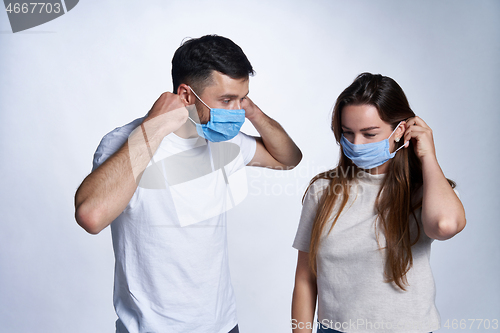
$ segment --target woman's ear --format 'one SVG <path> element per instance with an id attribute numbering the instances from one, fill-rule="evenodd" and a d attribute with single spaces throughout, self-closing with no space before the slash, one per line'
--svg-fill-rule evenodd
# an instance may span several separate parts
<path id="1" fill-rule="evenodd" d="M 404 133 L 405 133 L 407 126 L 407 125 L 406 121 L 402 121 L 398 126 L 398 127 L 395 132 L 395 141 L 397 142 L 401 141 L 399 140 L 404 137 Z"/>
<path id="2" fill-rule="evenodd" d="M 189 105 L 194 104 L 195 100 L 194 101 L 195 98 L 191 91 L 191 88 L 186 84 L 181 84 L 178 86 L 177 93 L 184 104 L 185 106 Z"/>

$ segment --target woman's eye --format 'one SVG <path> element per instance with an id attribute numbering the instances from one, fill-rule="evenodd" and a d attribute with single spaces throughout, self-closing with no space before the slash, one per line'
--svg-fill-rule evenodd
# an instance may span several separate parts
<path id="1" fill-rule="evenodd" d="M 352 135 L 353 133 L 352 132 L 344 131 L 343 134 L 346 135 Z"/>
<path id="2" fill-rule="evenodd" d="M 372 134 L 366 133 L 365 136 L 368 137 L 373 137 L 377 134 Z"/>

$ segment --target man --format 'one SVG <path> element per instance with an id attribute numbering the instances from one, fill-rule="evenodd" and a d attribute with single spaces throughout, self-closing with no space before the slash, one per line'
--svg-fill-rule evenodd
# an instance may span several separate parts
<path id="1" fill-rule="evenodd" d="M 248 98 L 249 75 L 253 75 L 253 68 L 241 49 L 229 39 L 218 36 L 205 36 L 200 38 L 188 40 L 176 51 L 172 60 L 172 75 L 175 94 L 167 92 L 161 95 L 147 115 L 109 133 L 104 137 L 95 154 L 93 171 L 82 183 L 75 196 L 76 220 L 89 233 L 96 234 L 111 224 L 115 261 L 114 305 L 118 316 L 116 327 L 117 333 L 154 332 L 196 332 L 217 333 L 238 332 L 235 301 L 229 275 L 226 232 L 226 212 L 245 197 L 246 180 L 243 170 L 245 165 L 289 170 L 298 164 L 302 156 L 300 151 L 278 123 L 267 116 Z M 238 132 L 246 117 L 250 120 L 261 136 L 256 138 Z"/>

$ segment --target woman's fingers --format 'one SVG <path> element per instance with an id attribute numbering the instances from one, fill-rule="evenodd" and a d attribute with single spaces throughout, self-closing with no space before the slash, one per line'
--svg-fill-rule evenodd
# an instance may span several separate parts
<path id="1" fill-rule="evenodd" d="M 414 126 L 420 126 L 426 128 L 430 128 L 426 123 L 424 120 L 417 116 L 410 118 L 405 122 L 408 124 L 408 128 L 410 128 Z"/>
<path id="2" fill-rule="evenodd" d="M 422 157 L 426 155 L 434 152 L 434 147 L 432 131 L 428 125 L 419 117 L 414 117 L 407 120 L 408 127 L 407 128 L 404 135 L 404 145 L 407 149 L 409 146 L 409 142 L 413 141 L 414 148 L 417 156 Z"/>
<path id="3" fill-rule="evenodd" d="M 406 120 L 406 126 L 407 124 L 406 130 L 404 135 L 405 141 L 405 145 L 406 147 L 410 146 L 408 141 L 412 138 L 419 138 L 417 137 L 425 133 L 427 133 L 432 134 L 432 130 L 430 128 L 425 122 L 424 120 L 417 116 L 416 116 Z"/>

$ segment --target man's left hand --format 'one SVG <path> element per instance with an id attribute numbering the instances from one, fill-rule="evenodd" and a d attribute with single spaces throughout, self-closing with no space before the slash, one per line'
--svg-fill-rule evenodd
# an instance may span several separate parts
<path id="1" fill-rule="evenodd" d="M 247 96 L 248 97 L 245 97 L 241 103 L 241 109 L 242 107 L 245 111 L 245 117 L 251 121 L 254 118 L 260 114 L 262 114 L 262 112 L 258 106 Z"/>

